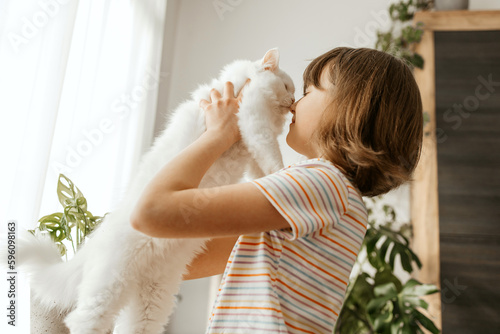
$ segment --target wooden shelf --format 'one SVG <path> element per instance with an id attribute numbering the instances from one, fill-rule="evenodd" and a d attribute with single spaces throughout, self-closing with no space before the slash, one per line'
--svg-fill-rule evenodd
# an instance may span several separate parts
<path id="1" fill-rule="evenodd" d="M 459 10 L 457 11 L 427 11 L 417 12 L 414 17 L 414 22 L 423 22 L 425 30 L 440 31 L 471 31 L 494 30 L 500 30 L 500 10 L 483 11 Z"/>
<path id="2" fill-rule="evenodd" d="M 440 288 L 440 249 L 437 158 L 436 126 L 435 63 L 434 32 L 438 31 L 485 31 L 500 30 L 500 10 L 484 11 L 476 11 L 462 10 L 460 11 L 435 11 L 417 12 L 412 21 L 424 23 L 424 32 L 421 42 L 417 45 L 416 50 L 425 60 L 424 70 L 415 69 L 414 74 L 420 89 L 424 109 L 429 115 L 430 120 L 423 131 L 429 133 L 424 139 L 422 155 L 414 175 L 414 180 L 411 185 L 410 208 L 414 235 L 412 241 L 412 247 L 421 260 L 423 268 L 412 276 L 424 283 L 435 284 Z M 441 327 L 441 293 L 424 297 L 429 304 L 429 314 L 439 329 Z"/>

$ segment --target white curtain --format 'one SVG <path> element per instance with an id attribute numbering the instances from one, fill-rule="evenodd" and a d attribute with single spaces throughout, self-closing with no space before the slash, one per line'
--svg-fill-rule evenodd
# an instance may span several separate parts
<path id="1" fill-rule="evenodd" d="M 0 0 L 0 208 L 1 234 L 6 233 L 7 220 L 17 220 L 19 228 L 33 228 L 40 217 L 61 210 L 56 193 L 58 175 L 63 172 L 78 186 L 88 200 L 88 208 L 94 214 L 100 215 L 112 210 L 118 201 L 143 152 L 149 147 L 152 139 L 158 89 L 158 85 L 167 75 L 160 72 L 160 65 L 166 5 L 166 0 Z M 19 302 L 22 314 L 19 324 L 29 324 L 29 314 L 24 304 L 29 293 L 21 294 Z M 18 327 L 19 333 L 27 333 L 30 327 Z M 12 327 L 2 327 L 12 334 Z"/>

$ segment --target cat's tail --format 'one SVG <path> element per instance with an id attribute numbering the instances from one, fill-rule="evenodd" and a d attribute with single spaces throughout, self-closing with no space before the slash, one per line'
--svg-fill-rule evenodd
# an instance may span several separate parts
<path id="1" fill-rule="evenodd" d="M 27 273 L 30 279 L 31 295 L 43 306 L 48 310 L 53 309 L 60 311 L 64 311 L 73 308 L 77 298 L 77 288 L 81 280 L 83 269 L 83 254 L 79 254 L 80 250 L 69 262 L 63 262 L 58 249 L 55 244 L 51 239 L 49 235 L 39 234 L 35 236 L 29 232 L 24 230 L 20 230 L 16 243 L 16 266 L 20 272 Z"/>

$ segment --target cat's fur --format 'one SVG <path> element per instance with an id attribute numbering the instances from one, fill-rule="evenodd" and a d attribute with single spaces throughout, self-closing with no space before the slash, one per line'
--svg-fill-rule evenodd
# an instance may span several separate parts
<path id="1" fill-rule="evenodd" d="M 174 306 L 174 300 L 187 264 L 203 249 L 206 239 L 169 239 L 151 238 L 131 228 L 129 216 L 145 186 L 160 169 L 183 149 L 198 138 L 206 130 L 204 112 L 198 107 L 201 99 L 209 100 L 211 87 L 222 92 L 226 81 L 232 81 L 237 93 L 249 77 L 251 82 L 244 89 L 238 117 L 242 139 L 221 156 L 208 171 L 199 187 L 212 187 L 240 182 L 246 170 L 253 179 L 282 169 L 282 160 L 277 138 L 283 127 L 286 113 L 293 102 L 294 85 L 290 77 L 278 68 L 279 53 L 276 48 L 267 52 L 263 59 L 255 62 L 240 60 L 227 65 L 222 71 L 219 78 L 206 85 L 200 86 L 192 95 L 191 100 L 182 103 L 174 112 L 166 128 L 143 159 L 138 172 L 131 182 L 124 198 L 116 210 L 107 216 L 82 249 L 69 262 L 61 262 L 60 256 L 50 239 L 25 234 L 18 242 L 18 255 L 23 269 L 31 273 L 31 286 L 35 295 L 43 305 L 71 311 L 65 321 L 72 334 L 91 334 L 106 333 L 116 325 L 115 333 L 161 333 Z"/>

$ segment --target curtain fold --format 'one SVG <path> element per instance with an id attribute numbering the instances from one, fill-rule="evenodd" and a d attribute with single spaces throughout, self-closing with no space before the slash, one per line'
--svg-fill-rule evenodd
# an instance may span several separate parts
<path id="1" fill-rule="evenodd" d="M 2 229 L 0 233 L 5 235 L 7 219 L 18 220 L 18 227 L 33 228 L 41 216 L 61 210 L 56 193 L 58 174 L 63 173 L 74 181 L 87 198 L 89 210 L 94 214 L 101 215 L 114 209 L 141 156 L 151 143 L 159 82 L 167 77 L 160 72 L 160 64 L 166 6 L 166 0 L 22 0 L 2 0 L 0 6 L 0 214 Z"/>
<path id="2" fill-rule="evenodd" d="M 42 190 L 45 183 L 45 177 L 49 163 L 49 157 L 64 81 L 71 37 L 76 13 L 76 3 L 69 3 L 52 18 L 34 1 L 6 1 L 9 12 L 2 23 L 2 32 L 0 44 L 0 100 L 2 160 L 1 187 L 2 193 L 0 214 L 2 219 L 16 219 L 25 226 L 31 226 L 26 222 L 36 220 L 40 206 Z M 55 13 L 57 6 L 51 11 Z"/>

